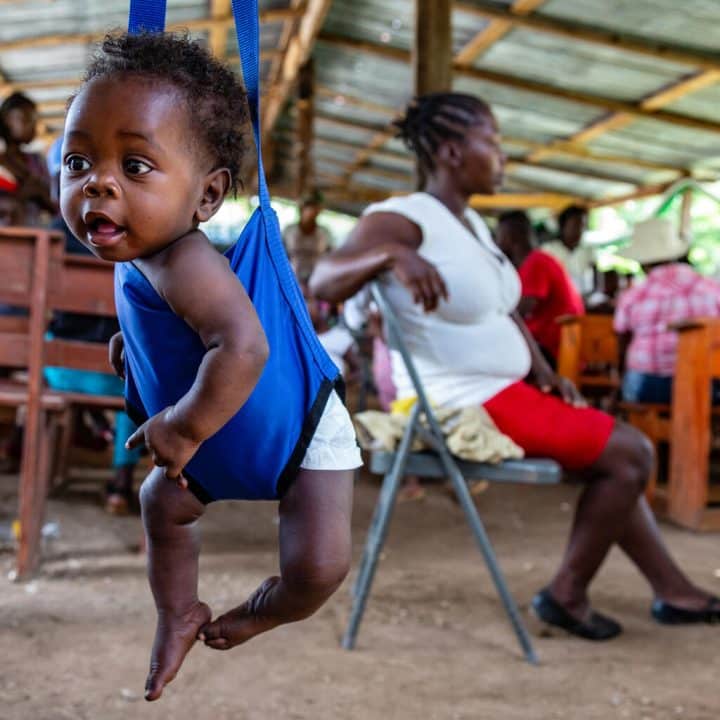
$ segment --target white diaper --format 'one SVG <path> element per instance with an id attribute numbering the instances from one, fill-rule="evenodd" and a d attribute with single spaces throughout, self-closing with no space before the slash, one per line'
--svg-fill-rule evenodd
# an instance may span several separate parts
<path id="1" fill-rule="evenodd" d="M 299 468 L 311 470 L 345 470 L 354 469 L 362 465 L 362 461 L 353 424 L 349 414 L 337 393 L 334 389 L 329 397 L 315 432 Z"/>

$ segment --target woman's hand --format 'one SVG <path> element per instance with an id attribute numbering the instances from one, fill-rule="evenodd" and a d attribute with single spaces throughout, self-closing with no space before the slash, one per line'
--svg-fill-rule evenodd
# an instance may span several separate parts
<path id="1" fill-rule="evenodd" d="M 393 259 L 391 270 L 402 284 L 411 292 L 414 302 L 422 304 L 426 313 L 435 310 L 441 299 L 448 300 L 448 294 L 445 282 L 435 266 L 420 256 L 416 250 L 405 245 L 397 244 L 392 253 Z"/>
<path id="2" fill-rule="evenodd" d="M 122 379 L 125 379 L 125 366 L 124 343 L 122 332 L 119 332 L 112 336 L 109 342 L 109 361 L 116 375 Z"/>
<path id="3" fill-rule="evenodd" d="M 187 488 L 187 480 L 182 474 L 183 469 L 195 454 L 200 446 L 200 442 L 184 434 L 174 418 L 174 407 L 170 406 L 148 420 L 133 433 L 126 443 L 126 448 L 131 449 L 144 445 L 150 453 L 153 463 L 158 467 L 165 468 L 165 475 L 168 479 L 177 481 L 180 487 Z"/>
<path id="4" fill-rule="evenodd" d="M 558 395 L 567 403 L 577 407 L 587 407 L 587 402 L 573 383 L 567 378 L 561 376 L 553 372 L 549 371 L 547 372 L 535 373 L 535 382 L 541 391 L 548 394 L 553 393 Z"/>

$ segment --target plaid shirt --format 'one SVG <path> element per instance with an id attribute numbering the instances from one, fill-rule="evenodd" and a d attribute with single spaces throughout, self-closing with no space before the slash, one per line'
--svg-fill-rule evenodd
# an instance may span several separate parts
<path id="1" fill-rule="evenodd" d="M 667 329 L 669 324 L 696 318 L 720 316 L 720 284 L 699 274 L 686 264 L 673 263 L 658 267 L 650 272 L 645 281 L 633 286 L 620 295 L 614 317 L 614 328 L 617 333 L 632 333 L 632 338 L 627 354 L 626 367 L 632 370 L 669 377 L 674 374 L 678 340 L 677 333 Z"/>

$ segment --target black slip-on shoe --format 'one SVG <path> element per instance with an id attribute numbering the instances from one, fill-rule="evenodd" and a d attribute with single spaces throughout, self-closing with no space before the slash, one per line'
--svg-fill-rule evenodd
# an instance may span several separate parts
<path id="1" fill-rule="evenodd" d="M 532 599 L 532 608 L 539 619 L 546 624 L 560 628 L 571 634 L 584 639 L 594 641 L 603 641 L 612 639 L 622 633 L 622 626 L 614 620 L 592 610 L 585 620 L 579 620 L 574 617 L 554 599 L 549 590 L 543 589 Z"/>
<path id="2" fill-rule="evenodd" d="M 658 623 L 670 625 L 699 624 L 699 623 L 710 624 L 715 624 L 720 623 L 720 600 L 716 597 L 711 597 L 704 608 L 693 610 L 678 607 L 658 599 L 654 600 L 651 609 L 651 615 Z"/>

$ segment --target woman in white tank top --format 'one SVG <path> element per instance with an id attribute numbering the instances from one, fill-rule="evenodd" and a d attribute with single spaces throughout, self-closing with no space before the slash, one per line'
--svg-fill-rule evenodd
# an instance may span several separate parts
<path id="1" fill-rule="evenodd" d="M 382 281 L 427 391 L 432 401 L 452 405 L 483 404 L 503 432 L 511 436 L 527 453 L 553 457 L 585 484 L 561 566 L 549 584 L 533 598 L 533 609 L 542 620 L 588 640 L 607 640 L 622 632 L 619 623 L 592 610 L 587 589 L 613 544 L 619 544 L 647 579 L 655 596 L 650 612 L 656 621 L 671 624 L 720 621 L 720 601 L 692 583 L 670 558 L 642 492 L 654 461 L 649 441 L 635 429 L 583 404 L 572 385 L 552 372 L 515 310 L 520 295 L 518 278 L 509 261 L 497 250 L 483 221 L 467 204 L 473 194 L 491 194 L 501 185 L 504 162 L 497 125 L 489 107 L 476 97 L 454 93 L 440 93 L 418 97 L 396 123 L 399 136 L 416 156 L 423 179 L 421 192 L 369 206 L 344 246 L 321 259 L 309 281 L 313 293 L 332 302 L 341 302 L 356 294 L 371 279 Z M 414 394 L 400 362 L 393 362 L 393 376 L 400 396 Z"/>

